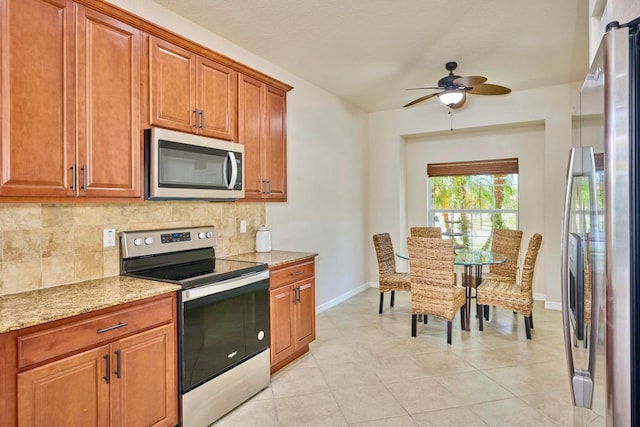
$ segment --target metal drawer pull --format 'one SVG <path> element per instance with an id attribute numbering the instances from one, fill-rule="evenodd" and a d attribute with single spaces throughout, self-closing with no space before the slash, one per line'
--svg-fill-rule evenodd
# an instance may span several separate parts
<path id="1" fill-rule="evenodd" d="M 127 326 L 129 324 L 125 322 L 121 322 L 116 325 L 111 326 L 106 328 L 101 328 L 97 330 L 97 333 L 100 334 L 106 332 L 123 327 Z"/>
<path id="2" fill-rule="evenodd" d="M 198 110 L 196 109 L 193 110 L 194 118 L 194 128 L 198 128 Z"/>
<path id="3" fill-rule="evenodd" d="M 303 273 L 304 272 L 300 270 L 300 271 L 293 272 L 289 275 L 294 276 L 295 276 L 299 275 Z"/>

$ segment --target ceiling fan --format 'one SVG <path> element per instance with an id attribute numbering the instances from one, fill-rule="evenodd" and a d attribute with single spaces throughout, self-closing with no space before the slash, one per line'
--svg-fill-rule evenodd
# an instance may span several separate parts
<path id="1" fill-rule="evenodd" d="M 403 107 L 408 107 L 437 96 L 442 103 L 454 109 L 461 108 L 466 101 L 466 94 L 483 95 L 501 95 L 510 93 L 511 89 L 503 86 L 485 83 L 488 78 L 481 76 L 458 76 L 453 73 L 457 66 L 457 62 L 447 62 L 445 67 L 450 73 L 438 81 L 437 87 L 433 87 L 411 88 L 406 90 L 438 89 L 442 91 L 423 96 L 408 103 Z"/>

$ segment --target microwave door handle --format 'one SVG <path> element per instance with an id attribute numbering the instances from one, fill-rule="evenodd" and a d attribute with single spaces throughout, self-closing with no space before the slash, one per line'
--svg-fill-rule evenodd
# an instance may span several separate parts
<path id="1" fill-rule="evenodd" d="M 236 159 L 234 152 L 228 152 L 225 161 L 225 169 L 224 173 L 227 189 L 233 189 L 236 183 L 237 179 L 238 171 Z"/>

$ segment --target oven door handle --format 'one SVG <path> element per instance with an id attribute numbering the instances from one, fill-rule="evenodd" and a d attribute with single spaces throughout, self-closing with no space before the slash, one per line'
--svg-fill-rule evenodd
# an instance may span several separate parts
<path id="1" fill-rule="evenodd" d="M 253 274 L 247 274 L 247 275 L 234 278 L 182 291 L 182 302 L 186 302 L 222 292 L 238 288 L 255 283 L 260 281 L 269 279 L 269 270 Z"/>

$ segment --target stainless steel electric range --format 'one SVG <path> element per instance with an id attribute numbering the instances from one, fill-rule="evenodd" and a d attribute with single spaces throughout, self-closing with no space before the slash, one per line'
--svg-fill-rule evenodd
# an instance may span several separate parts
<path id="1" fill-rule="evenodd" d="M 183 288 L 178 293 L 178 353 L 181 426 L 207 426 L 256 393 L 268 386 L 270 381 L 269 319 L 269 272 L 266 264 L 215 257 L 216 236 L 214 226 L 158 230 L 127 231 L 121 233 L 121 273 L 127 275 L 179 284 Z"/>

